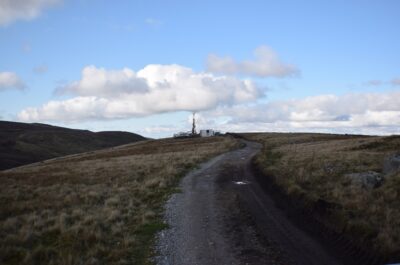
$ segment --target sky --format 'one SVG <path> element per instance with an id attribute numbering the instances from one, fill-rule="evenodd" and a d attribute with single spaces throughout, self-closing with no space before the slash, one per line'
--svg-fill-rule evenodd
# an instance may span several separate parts
<path id="1" fill-rule="evenodd" d="M 177 132 L 191 130 L 191 113 L 196 111 L 197 129 L 213 129 L 226 132 L 267 131 L 292 132 L 318 132 L 386 135 L 400 133 L 400 0 L 309 1 L 213 1 L 43 0 L 0 0 L 0 120 L 44 123 L 92 131 L 115 130 L 129 131 L 156 138 L 168 137 Z"/>

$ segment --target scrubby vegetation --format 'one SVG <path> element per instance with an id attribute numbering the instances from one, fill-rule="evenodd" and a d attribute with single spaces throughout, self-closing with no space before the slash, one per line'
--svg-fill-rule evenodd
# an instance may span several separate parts
<path id="1" fill-rule="evenodd" d="M 6 171 L 0 172 L 0 264 L 148 264 L 154 234 L 165 226 L 160 219 L 161 206 L 171 192 L 175 191 L 178 180 L 186 172 L 202 161 L 237 146 L 237 141 L 229 137 L 214 137 L 210 138 L 174 139 L 146 141 L 110 149 L 62 158 Z"/>
<path id="2" fill-rule="evenodd" d="M 319 217 L 324 224 L 339 233 L 344 233 L 357 241 L 362 245 L 371 248 L 386 257 L 400 256 L 400 170 L 383 173 L 384 160 L 400 151 L 400 136 L 380 137 L 320 134 L 280 133 L 266 133 L 264 134 L 242 134 L 249 139 L 263 143 L 263 149 L 256 159 L 256 163 L 264 172 L 266 176 L 271 176 L 276 184 L 290 197 L 294 199 L 305 208 L 319 210 Z M 370 171 L 383 174 L 383 182 L 372 188 L 366 187 L 357 182 L 352 180 L 349 174 L 367 172 Z"/>

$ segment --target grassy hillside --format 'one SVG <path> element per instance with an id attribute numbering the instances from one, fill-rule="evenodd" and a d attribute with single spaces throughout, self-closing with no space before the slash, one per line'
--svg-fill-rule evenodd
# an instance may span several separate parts
<path id="1" fill-rule="evenodd" d="M 57 159 L 0 172 L 0 264 L 147 264 L 154 235 L 157 231 L 165 226 L 160 220 L 161 207 L 170 193 L 176 190 L 177 181 L 186 172 L 202 161 L 238 146 L 235 139 L 228 137 L 205 138 L 150 140 L 99 151 Z"/>
<path id="2" fill-rule="evenodd" d="M 263 134 L 243 134 L 246 138 L 263 143 L 263 149 L 256 159 L 256 163 L 264 172 L 266 176 L 272 176 L 276 184 L 299 205 L 307 209 L 315 210 L 320 221 L 338 233 L 347 235 L 363 246 L 374 249 L 386 257 L 400 257 L 400 170 L 395 168 L 390 171 L 387 167 L 388 160 L 396 154 L 400 154 L 400 136 L 379 137 L 319 134 L 281 133 L 267 133 Z M 377 183 L 373 186 L 367 186 L 359 181 L 357 173 L 364 173 L 371 171 L 381 174 L 383 181 Z"/>
<path id="3" fill-rule="evenodd" d="M 42 124 L 31 124 L 0 121 L 0 170 L 6 169 L 47 159 L 72 154 L 95 150 L 134 142 L 146 139 L 136 134 L 125 132 L 101 132 L 95 133 L 90 131 L 70 129 Z"/>

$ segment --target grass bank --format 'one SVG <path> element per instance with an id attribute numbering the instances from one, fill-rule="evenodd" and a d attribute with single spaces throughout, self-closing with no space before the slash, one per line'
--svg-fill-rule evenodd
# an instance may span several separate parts
<path id="1" fill-rule="evenodd" d="M 237 146 L 237 141 L 230 137 L 214 137 L 208 138 L 154 140 L 52 160 L 37 164 L 0 172 L 0 264 L 149 264 L 155 232 L 165 227 L 160 218 L 163 203 L 174 190 L 180 178 L 188 171 L 203 161 Z"/>
<path id="2" fill-rule="evenodd" d="M 316 212 L 315 216 L 324 226 L 337 233 L 347 236 L 357 245 L 367 250 L 372 250 L 386 260 L 395 260 L 400 258 L 400 170 L 384 172 L 385 162 L 389 158 L 400 151 L 400 136 L 379 137 L 321 134 L 281 133 L 263 133 L 259 134 L 242 134 L 245 138 L 262 143 L 263 147 L 262 151 L 256 158 L 255 163 L 263 172 L 265 176 L 270 176 L 278 187 L 299 206 L 311 212 Z M 351 177 L 353 173 L 362 173 L 372 171 L 383 175 L 383 181 L 374 187 L 366 187 Z"/>

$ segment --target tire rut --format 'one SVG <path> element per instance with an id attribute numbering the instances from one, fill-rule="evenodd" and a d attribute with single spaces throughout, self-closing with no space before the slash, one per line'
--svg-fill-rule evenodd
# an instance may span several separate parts
<path id="1" fill-rule="evenodd" d="M 191 172 L 183 178 L 180 184 L 181 193 L 173 194 L 165 206 L 165 221 L 170 227 L 160 232 L 157 237 L 155 262 L 160 265 L 181 265 L 212 264 L 226 265 L 246 264 L 287 265 L 298 264 L 302 265 L 323 264 L 329 265 L 339 264 L 317 241 L 295 226 L 289 221 L 284 212 L 275 206 L 274 202 L 257 182 L 251 169 L 251 159 L 261 148 L 260 144 L 247 141 L 243 141 L 247 147 L 223 154 L 201 165 L 199 169 Z"/>

